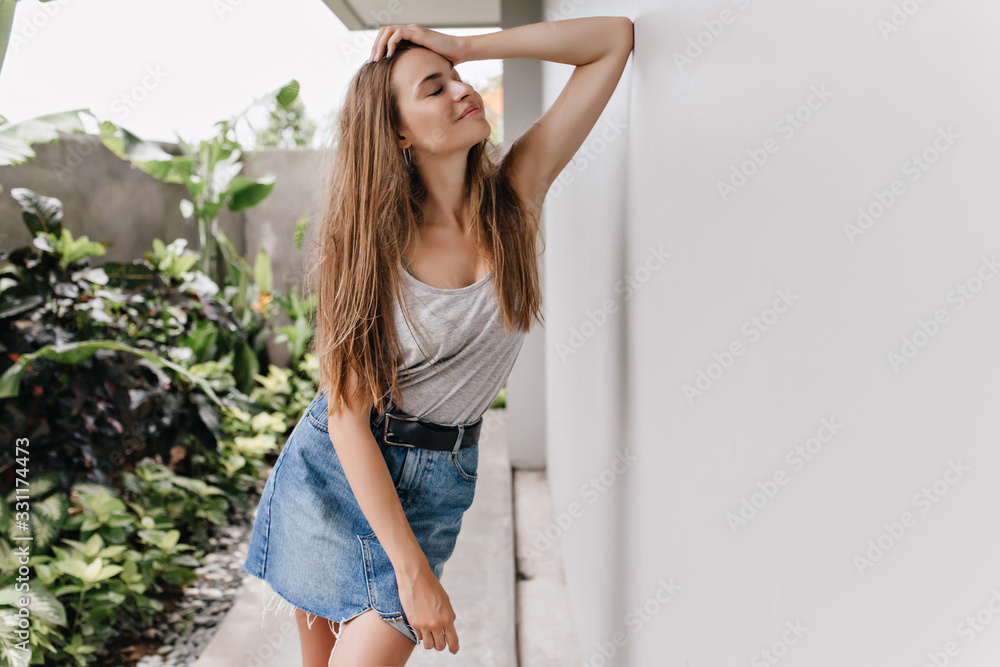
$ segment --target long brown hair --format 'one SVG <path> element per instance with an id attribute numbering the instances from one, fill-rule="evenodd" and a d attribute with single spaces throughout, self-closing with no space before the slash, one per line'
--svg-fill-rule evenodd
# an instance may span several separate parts
<path id="1" fill-rule="evenodd" d="M 415 167 L 408 167 L 396 142 L 400 116 L 390 76 L 398 55 L 411 48 L 426 48 L 403 39 L 395 47 L 393 56 L 364 64 L 351 80 L 334 131 L 333 146 L 326 151 L 328 176 L 323 185 L 323 208 L 315 256 L 306 273 L 306 289 L 319 295 L 314 314 L 315 335 L 310 347 L 319 360 L 319 390 L 326 389 L 330 412 L 366 394 L 379 411 L 385 410 L 390 392 L 404 411 L 396 364 L 400 349 L 393 325 L 393 297 L 401 300 L 399 259 L 418 231 L 426 190 Z M 466 172 L 466 195 L 471 213 L 471 232 L 476 245 L 492 266 L 493 287 L 503 315 L 505 331 L 528 331 L 534 318 L 544 325 L 537 262 L 538 219 L 512 186 L 506 157 L 495 163 L 488 150 L 488 138 L 469 148 Z M 349 371 L 353 369 L 361 386 L 351 386 Z"/>

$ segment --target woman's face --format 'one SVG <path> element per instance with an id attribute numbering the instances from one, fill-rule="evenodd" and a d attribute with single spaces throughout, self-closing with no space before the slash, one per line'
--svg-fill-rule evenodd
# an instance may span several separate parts
<path id="1" fill-rule="evenodd" d="M 398 54 L 399 61 L 395 63 L 391 78 L 401 119 L 400 136 L 400 148 L 409 147 L 412 151 L 430 154 L 445 154 L 456 151 L 465 151 L 491 134 L 491 127 L 486 119 L 482 97 L 472 86 L 464 82 L 448 60 L 439 54 L 426 48 L 414 48 Z M 460 118 L 470 105 L 477 105 L 479 110 Z"/>

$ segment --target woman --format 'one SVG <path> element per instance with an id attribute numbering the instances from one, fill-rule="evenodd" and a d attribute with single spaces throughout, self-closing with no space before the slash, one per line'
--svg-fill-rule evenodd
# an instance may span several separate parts
<path id="1" fill-rule="evenodd" d="M 263 580 L 296 610 L 304 667 L 328 665 L 404 665 L 416 645 L 457 653 L 456 615 L 439 580 L 456 542 L 462 517 L 474 498 L 481 418 L 506 380 L 533 319 L 541 322 L 536 243 L 541 205 L 548 187 L 587 137 L 616 86 L 632 48 L 632 23 L 624 17 L 592 17 L 534 24 L 468 37 L 449 36 L 414 25 L 381 27 L 370 57 L 351 81 L 342 110 L 316 262 L 310 273 L 318 294 L 315 347 L 319 361 L 319 391 L 283 447 L 261 497 L 244 569 Z M 513 145 L 497 165 L 486 153 L 490 132 L 481 95 L 461 79 L 453 66 L 473 59 L 539 58 L 577 66 L 557 101 Z"/>

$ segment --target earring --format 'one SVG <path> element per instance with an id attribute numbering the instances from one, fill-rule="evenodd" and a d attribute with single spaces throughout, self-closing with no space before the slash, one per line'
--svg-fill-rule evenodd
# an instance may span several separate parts
<path id="1" fill-rule="evenodd" d="M 407 166 L 408 167 L 412 166 L 412 159 L 409 148 L 404 148 L 403 151 L 404 161 Z"/>

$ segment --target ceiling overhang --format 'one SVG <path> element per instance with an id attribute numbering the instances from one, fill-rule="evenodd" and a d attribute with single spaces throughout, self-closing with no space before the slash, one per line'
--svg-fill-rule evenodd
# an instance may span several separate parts
<path id="1" fill-rule="evenodd" d="M 349 30 L 374 30 L 384 25 L 416 24 L 429 28 L 485 28 L 500 26 L 500 0 L 465 0 L 461 2 L 449 0 L 322 0 Z"/>

